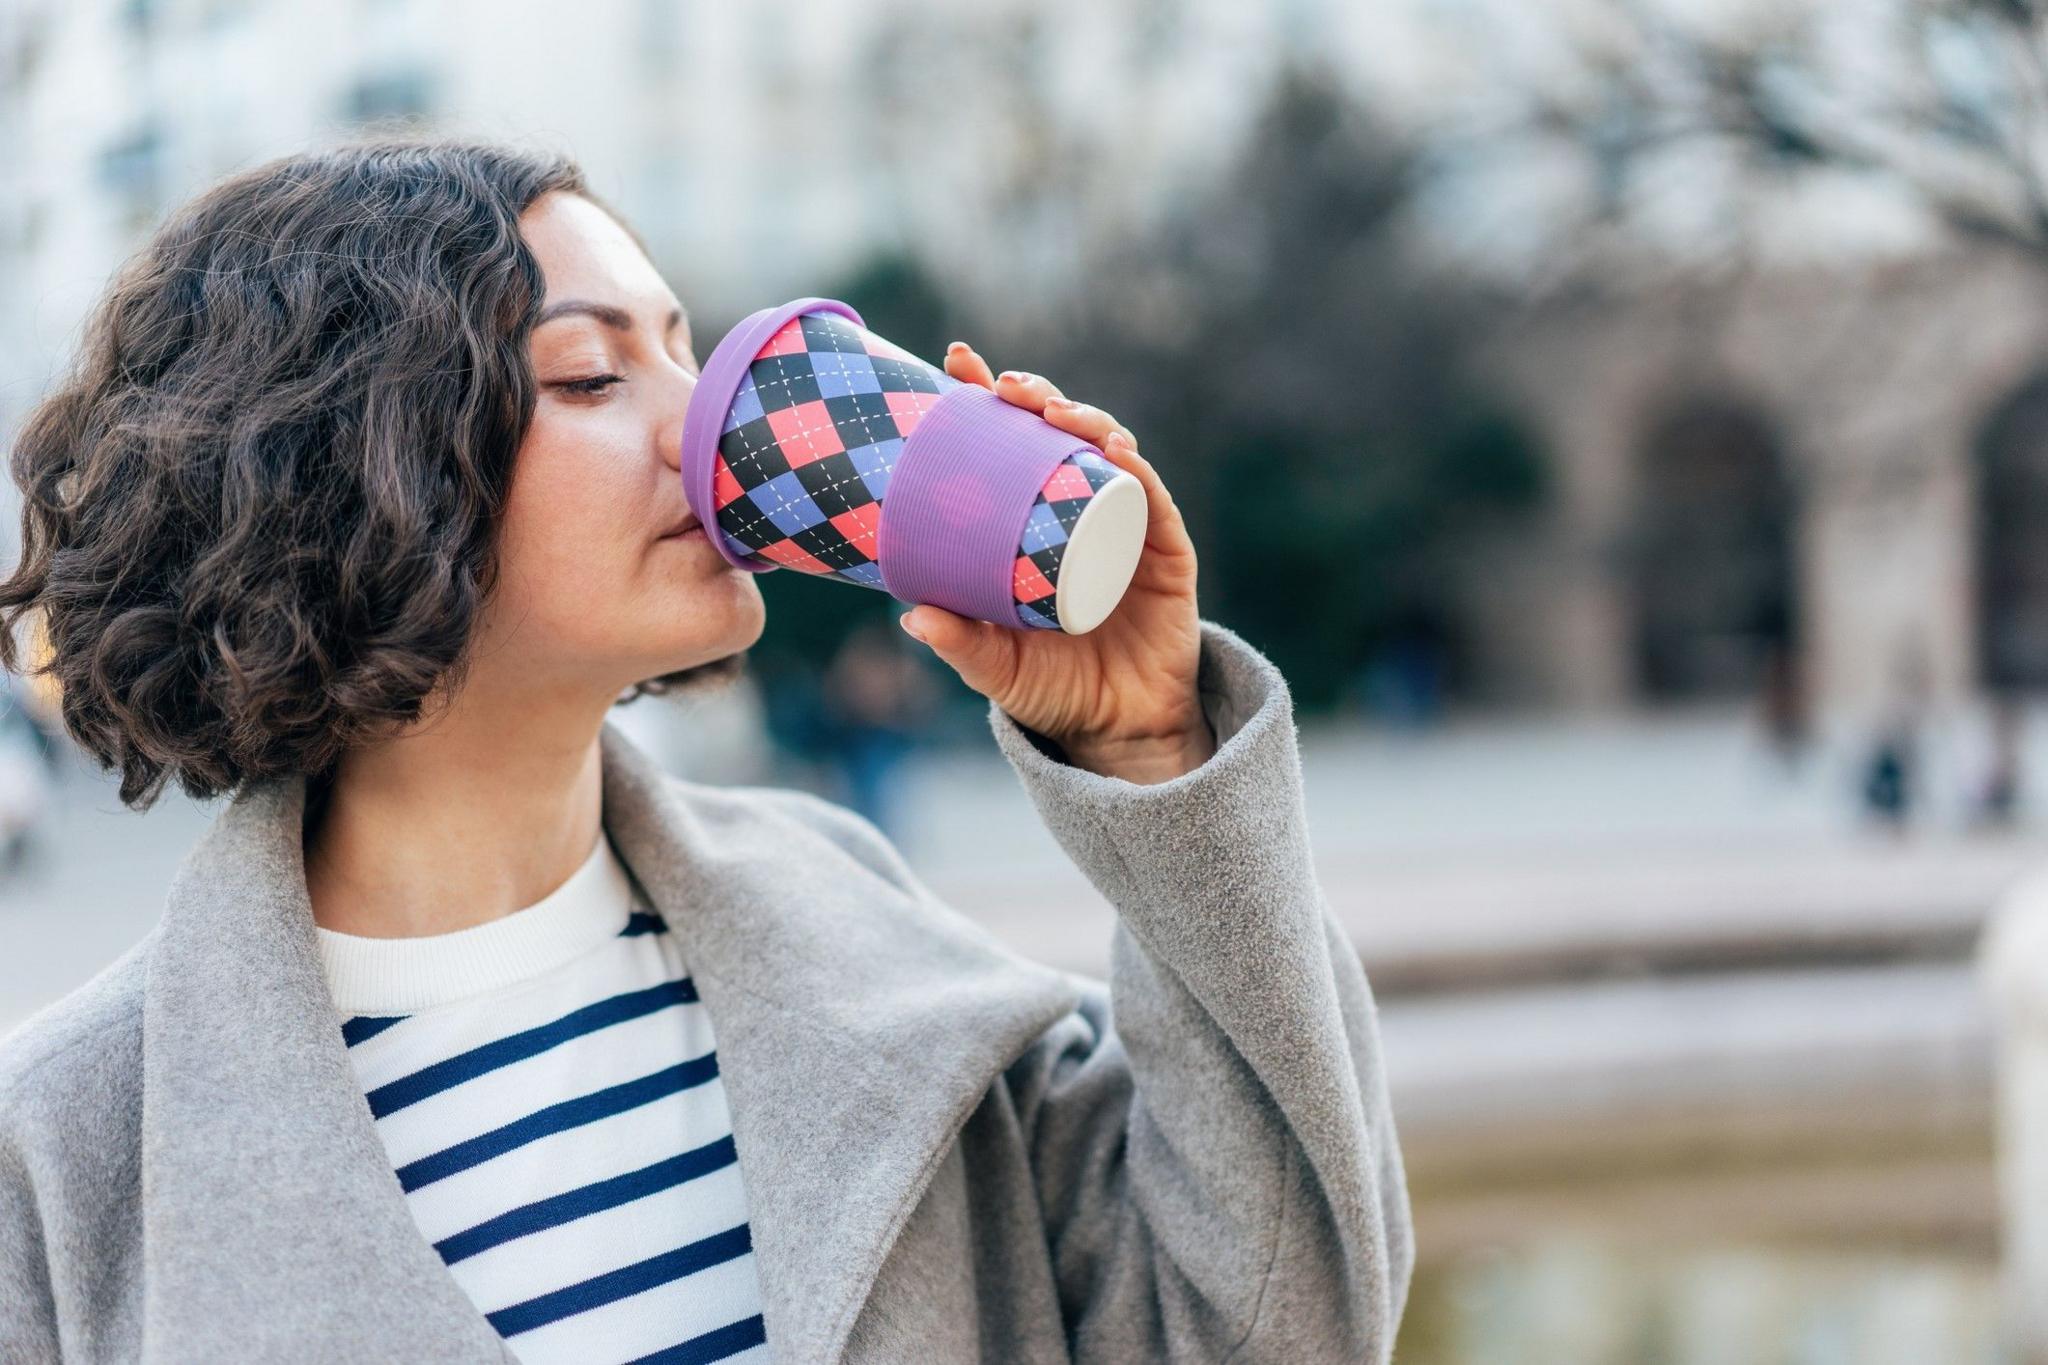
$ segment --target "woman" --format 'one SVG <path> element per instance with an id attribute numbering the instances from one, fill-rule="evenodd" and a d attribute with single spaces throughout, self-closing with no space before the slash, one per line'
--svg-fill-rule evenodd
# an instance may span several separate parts
<path id="1" fill-rule="evenodd" d="M 954 346 L 945 366 L 1101 446 L 1153 499 L 1147 553 L 1118 615 L 1087 636 L 1010 631 L 919 605 L 905 623 L 989 702 L 994 737 L 1054 835 L 1119 912 L 1109 986 L 1019 959 L 926 889 L 872 822 L 804 792 L 670 778 L 605 719 L 620 695 L 731 679 L 764 621 L 757 585 L 681 525 L 680 422 L 698 370 L 686 317 L 636 239 L 564 159 L 464 141 L 387 139 L 283 159 L 224 180 L 171 218 L 113 285 L 70 376 L 25 423 L 13 467 L 26 499 L 22 564 L 0 588 L 0 624 L 42 613 L 68 732 L 145 805 L 169 782 L 230 799 L 177 872 L 160 924 L 128 954 L 0 1043 L 0 1358 L 255 1360 L 1386 1360 L 1411 1267 L 1408 1211 L 1366 980 L 1317 889 L 1306 839 L 1291 702 L 1279 672 L 1235 634 L 1196 615 L 1194 550 L 1158 476 L 1109 416 Z"/>

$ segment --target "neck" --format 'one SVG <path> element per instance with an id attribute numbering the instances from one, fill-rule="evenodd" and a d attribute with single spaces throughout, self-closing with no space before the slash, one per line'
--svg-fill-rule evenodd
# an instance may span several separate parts
<path id="1" fill-rule="evenodd" d="M 601 834 L 600 730 L 611 700 L 524 692 L 496 695 L 466 688 L 459 701 L 398 736 L 351 748 L 317 795 L 309 790 L 304 836 L 306 883 L 316 925 L 364 937 L 404 937 L 452 932 L 499 918 L 540 900 L 579 868 Z"/>

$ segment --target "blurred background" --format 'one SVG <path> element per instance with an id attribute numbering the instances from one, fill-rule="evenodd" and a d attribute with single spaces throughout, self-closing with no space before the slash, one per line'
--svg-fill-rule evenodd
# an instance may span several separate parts
<path id="1" fill-rule="evenodd" d="M 1407 1365 L 1477 1362 L 1993 1362 L 2048 1356 L 2048 932 L 2036 931 L 2048 817 L 2048 32 L 2033 0 L 1272 0 L 722 5 L 603 0 L 566 10 L 530 0 L 4 0 L 0 24 L 0 433 L 10 432 L 55 376 L 108 275 L 170 208 L 225 172 L 328 138 L 385 125 L 503 136 L 567 149 L 636 225 L 692 314 L 701 356 L 745 313 L 807 293 L 846 299 L 875 331 L 936 362 L 952 338 L 1118 415 L 1174 490 L 1201 554 L 1203 615 L 1236 629 L 1285 671 L 1297 706 L 1312 840 L 1324 886 L 1375 982 L 1421 1258 L 1396 1357 Z M 770 622 L 741 684 L 714 698 L 636 701 L 614 715 L 673 769 L 703 781 L 802 785 L 868 813 L 942 895 L 1034 957 L 1102 974 L 1113 913 L 1047 835 L 989 739 L 985 702 L 897 630 L 887 595 L 779 571 L 761 579 Z M 69 745 L 45 688 L 18 677 L 0 699 L 0 1030 L 76 986 L 148 929 L 172 869 L 218 808 L 171 795 L 136 815 Z M 20 523 L 11 484 L 0 491 L 0 564 L 12 562 Z"/>

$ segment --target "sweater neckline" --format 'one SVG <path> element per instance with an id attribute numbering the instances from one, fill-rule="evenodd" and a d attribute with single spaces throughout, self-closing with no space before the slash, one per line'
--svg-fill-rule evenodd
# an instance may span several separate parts
<path id="1" fill-rule="evenodd" d="M 628 924 L 634 899 L 630 878 L 602 828 L 594 846 L 575 873 L 539 901 L 494 920 L 448 933 L 390 938 L 353 935 L 315 925 L 321 962 L 335 1007 L 342 1015 L 414 1013 L 536 978 L 618 935 Z"/>

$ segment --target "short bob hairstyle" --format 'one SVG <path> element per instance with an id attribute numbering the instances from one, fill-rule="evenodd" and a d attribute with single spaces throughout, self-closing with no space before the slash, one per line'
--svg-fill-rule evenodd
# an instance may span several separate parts
<path id="1" fill-rule="evenodd" d="M 34 671 L 55 681 L 65 730 L 104 768 L 121 770 L 120 800 L 145 810 L 172 779 L 197 799 L 232 791 L 248 780 L 297 773 L 324 780 L 348 747 L 416 720 L 436 684 L 459 690 L 474 622 L 496 579 L 495 547 L 514 459 L 537 402 L 527 340 L 543 300 L 544 278 L 515 221 L 544 192 L 571 191 L 605 207 L 567 156 L 481 142 L 400 133 L 291 155 L 230 175 L 173 212 L 117 274 L 88 320 L 68 375 L 26 415 L 10 464 L 23 496 L 21 561 L 0 586 L 0 664 L 23 673 L 21 618 L 36 611 L 49 655 Z M 635 684 L 620 699 L 734 679 L 745 668 L 746 652 Z"/>

